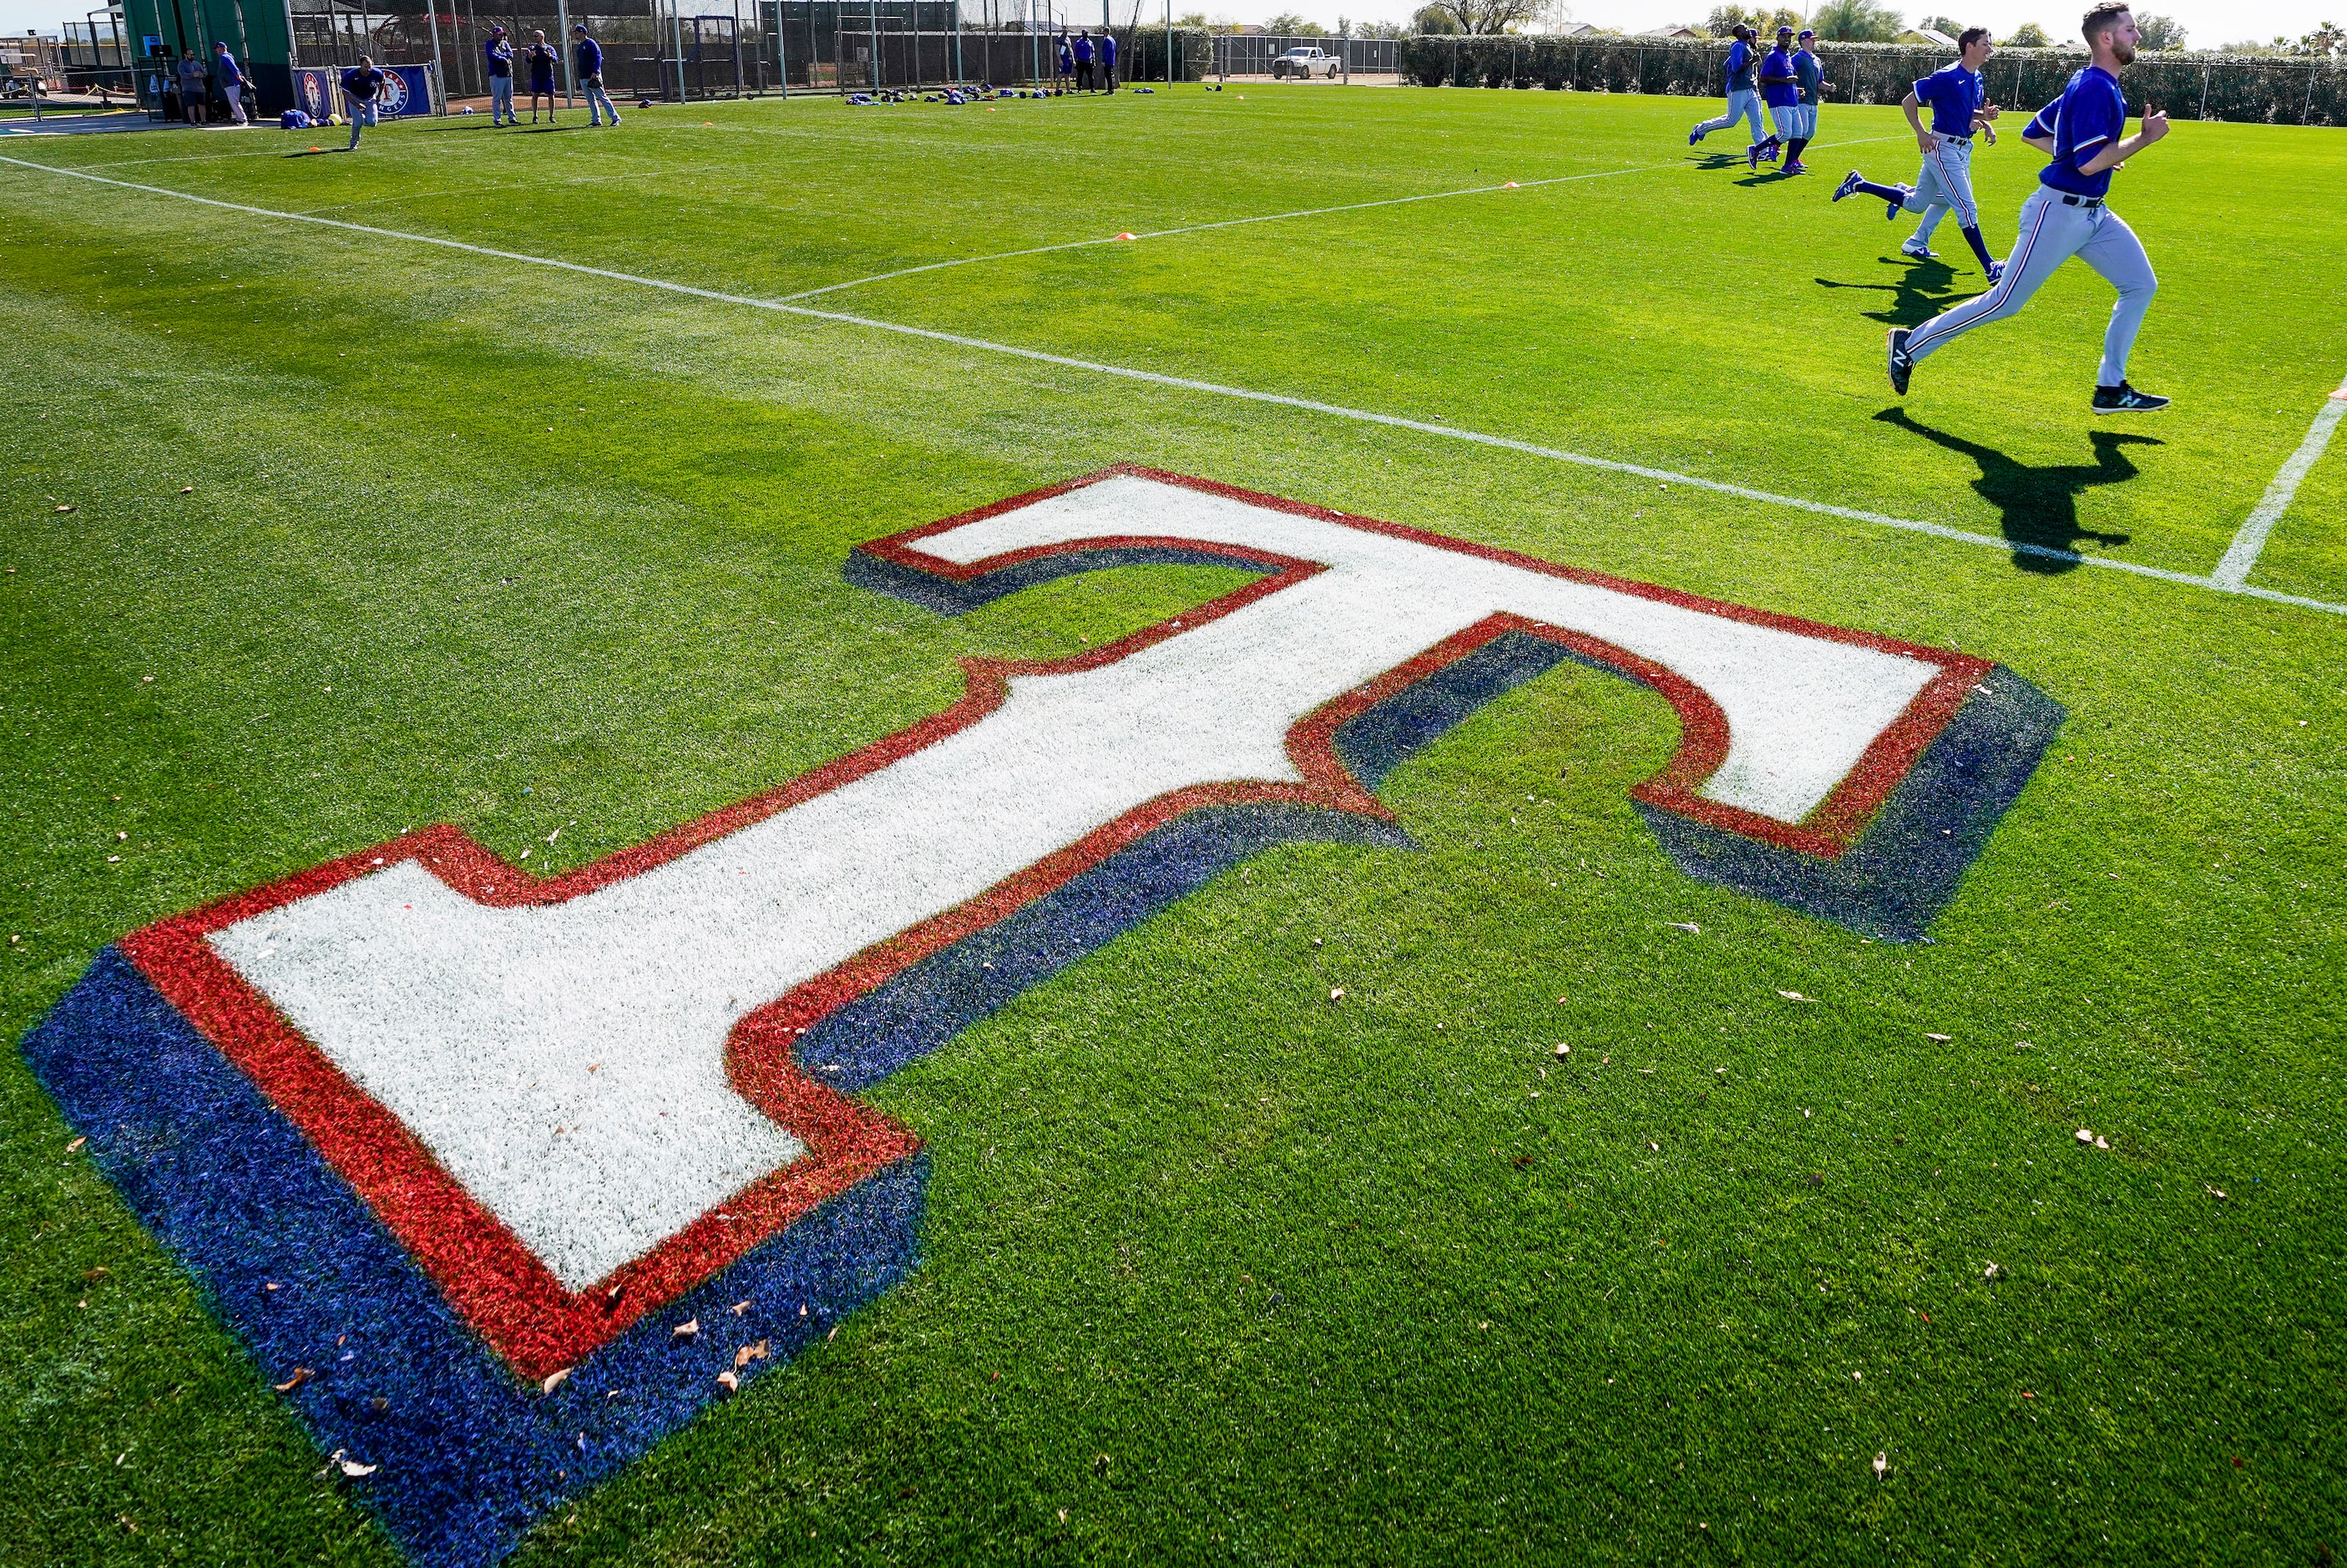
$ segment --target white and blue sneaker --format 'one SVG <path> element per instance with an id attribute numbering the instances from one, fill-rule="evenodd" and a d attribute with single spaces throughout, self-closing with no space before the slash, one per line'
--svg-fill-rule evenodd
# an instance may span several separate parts
<path id="1" fill-rule="evenodd" d="M 1831 194 L 1831 200 L 1838 202 L 1856 193 L 1863 182 L 1863 176 L 1860 171 L 1851 170 Z"/>
<path id="2" fill-rule="evenodd" d="M 1900 248 L 1901 254 L 1918 261 L 1936 259 L 1939 253 L 1930 249 L 1929 244 L 1911 239 L 1902 243 Z"/>

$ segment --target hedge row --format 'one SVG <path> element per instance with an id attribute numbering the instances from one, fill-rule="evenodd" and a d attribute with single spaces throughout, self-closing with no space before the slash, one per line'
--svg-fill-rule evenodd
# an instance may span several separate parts
<path id="1" fill-rule="evenodd" d="M 1401 46 L 1401 75 L 1418 85 L 1530 88 L 1713 97 L 1722 97 L 1727 42 L 1584 37 L 1425 36 L 1406 40 Z M 2177 118 L 2334 126 L 2347 123 L 2347 65 L 2280 56 L 2176 53 L 2141 56 L 2122 78 L 2133 107 L 2165 108 Z M 1828 104 L 1900 102 L 1913 81 L 1948 63 L 1942 51 L 1895 46 L 1827 44 L 1819 49 L 1830 85 Z M 1985 68 L 1992 102 L 2033 110 L 2055 97 L 2085 57 L 2072 49 L 2001 49 Z"/>

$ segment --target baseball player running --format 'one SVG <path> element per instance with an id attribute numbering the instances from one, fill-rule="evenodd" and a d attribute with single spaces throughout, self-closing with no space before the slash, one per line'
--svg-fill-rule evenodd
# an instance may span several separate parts
<path id="1" fill-rule="evenodd" d="M 1802 138 L 1799 78 L 1791 56 L 1794 30 L 1788 24 L 1778 27 L 1774 47 L 1764 59 L 1758 77 L 1780 145 L 1791 149 L 1783 172 L 1795 175 L 1807 171 L 1798 159 Z M 1757 159 L 1747 159 L 1751 166 L 1757 169 Z"/>
<path id="2" fill-rule="evenodd" d="M 1915 364 L 1975 326 L 2011 315 L 2073 254 L 2080 256 L 2119 292 L 2106 331 L 2092 409 L 2096 415 L 2157 410 L 2172 400 L 2135 390 L 2126 378 L 2127 360 L 2157 288 L 2157 280 L 2138 239 L 2106 203 L 2112 172 L 2168 133 L 2165 112 L 2145 113 L 2137 135 L 2125 137 L 2127 105 L 2116 77 L 2136 56 L 2139 34 L 2129 8 L 2116 0 L 2102 0 L 2085 15 L 2082 28 L 2093 62 L 2072 77 L 2059 102 L 2040 112 L 2024 132 L 2024 141 L 2050 156 L 2038 187 L 2023 204 L 2017 242 L 2000 280 L 1992 289 L 1911 330 L 1892 329 L 1888 337 L 1888 369 L 1894 391 L 1904 395 Z"/>
<path id="3" fill-rule="evenodd" d="M 1799 34 L 1799 46 L 1790 62 L 1796 79 L 1798 95 L 1797 127 L 1786 148 L 1786 173 L 1807 173 L 1809 169 L 1801 156 L 1817 133 L 1819 105 L 1828 87 L 1823 78 L 1821 62 L 1811 47 L 1817 35 L 1813 29 L 1805 28 Z"/>
<path id="4" fill-rule="evenodd" d="M 1924 159 L 1914 186 L 1884 187 L 1866 180 L 1859 171 L 1851 171 L 1834 193 L 1835 201 L 1863 192 L 1886 200 L 1886 217 L 1894 220 L 1902 210 L 1922 214 L 1917 231 L 1901 246 L 1902 253 L 1918 261 L 1933 257 L 1929 240 L 1942 216 L 1954 210 L 1966 240 L 1993 283 L 2002 271 L 1982 239 L 1970 174 L 1973 134 L 1979 130 L 1994 145 L 1993 121 L 2000 111 L 1986 103 L 1981 67 L 1994 51 L 1989 30 L 1975 26 L 1962 33 L 1960 60 L 1915 83 L 1902 104 Z M 1920 111 L 1929 105 L 1933 121 L 1928 128 L 1922 124 Z"/>
<path id="5" fill-rule="evenodd" d="M 1737 24 L 1727 61 L 1727 112 L 1724 117 L 1702 122 L 1691 129 L 1688 139 L 1690 147 L 1701 143 L 1711 131 L 1728 128 L 1748 118 L 1753 138 L 1747 154 L 1748 166 L 1755 168 L 1763 156 L 1771 156 L 1778 144 L 1775 138 L 1767 134 L 1762 122 L 1760 97 L 1756 88 L 1753 43 L 1757 35 L 1749 26 Z"/>

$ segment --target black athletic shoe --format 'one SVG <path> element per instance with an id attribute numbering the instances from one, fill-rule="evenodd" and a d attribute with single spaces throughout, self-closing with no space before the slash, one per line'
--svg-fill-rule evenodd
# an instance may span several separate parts
<path id="1" fill-rule="evenodd" d="M 2167 407 L 2172 400 L 2165 396 L 2142 393 L 2123 380 L 2116 387 L 2098 386 L 2094 395 L 2092 407 L 2096 415 L 2106 415 L 2123 412 L 2148 412 Z"/>
<path id="2" fill-rule="evenodd" d="M 1906 348 L 1910 329 L 1895 328 L 1888 333 L 1888 374 L 1895 393 L 1903 396 L 1907 393 L 1914 364 Z M 2097 396 L 2098 405 L 2102 395 L 2098 390 Z"/>

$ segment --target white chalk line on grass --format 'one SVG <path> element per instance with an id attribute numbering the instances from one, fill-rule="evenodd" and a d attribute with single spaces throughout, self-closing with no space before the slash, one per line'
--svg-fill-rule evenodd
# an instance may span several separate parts
<path id="1" fill-rule="evenodd" d="M 2347 409 L 2347 381 L 2342 381 L 2315 416 L 2301 445 L 2276 474 L 2260 500 L 2240 528 L 2211 577 L 2219 584 L 2235 588 L 2244 586 L 2278 520 L 2287 512 L 2304 477 L 2323 454 Z"/>
<path id="2" fill-rule="evenodd" d="M 1127 241 L 1123 235 L 1100 237 L 964 258 L 950 259 L 817 287 L 779 297 L 788 302 L 936 271 L 1119 243 L 1158 239 L 1231 228 L 1495 193 L 1513 189 L 1532 190 L 1550 186 L 1696 167 L 1683 157 L 1670 163 L 1629 167 L 1320 207 L 1216 220 L 1135 233 Z M 1902 139 L 1896 137 L 1860 138 L 1833 145 L 1839 147 Z"/>
<path id="3" fill-rule="evenodd" d="M 0 154 L 0 163 L 243 213 L 429 246 L 812 320 L 817 320 L 1156 385 L 1242 401 L 1287 407 L 1341 419 L 1440 437 L 1590 468 L 1643 477 L 1767 505 L 1862 522 L 2033 558 L 2119 571 L 2180 585 L 2347 616 L 2347 606 L 2119 559 L 1999 538 L 1982 533 L 1765 491 L 1652 466 L 1572 452 L 1512 438 L 1305 398 L 1092 361 L 936 330 L 774 300 L 750 297 L 575 262 L 343 220 L 267 209 L 46 165 Z"/>

